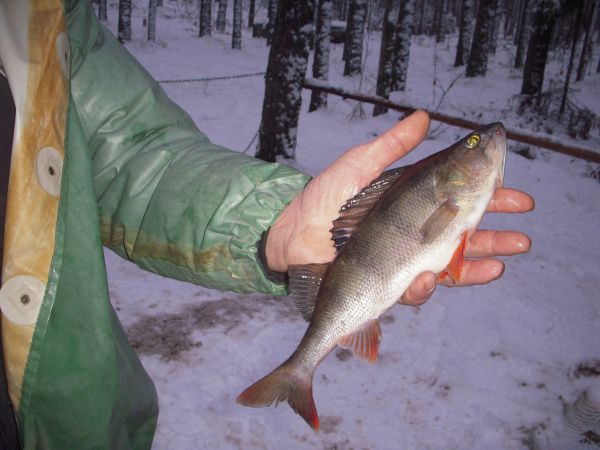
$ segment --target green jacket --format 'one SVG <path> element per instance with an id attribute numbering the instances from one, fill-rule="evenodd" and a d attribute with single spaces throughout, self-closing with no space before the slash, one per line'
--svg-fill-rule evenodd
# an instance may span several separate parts
<path id="1" fill-rule="evenodd" d="M 2 334 L 10 396 L 18 411 L 19 431 L 24 448 L 76 449 L 150 448 L 158 411 L 155 388 L 131 348 L 109 301 L 102 243 L 139 266 L 162 275 L 210 287 L 245 292 L 285 293 L 285 287 L 269 281 L 257 259 L 257 243 L 284 207 L 303 187 L 309 178 L 288 166 L 266 163 L 217 146 L 196 128 L 189 116 L 167 98 L 161 88 L 97 20 L 87 0 L 0 0 L 0 60 L 9 81 L 16 106 L 16 121 L 9 186 L 0 305 L 2 309 Z"/>

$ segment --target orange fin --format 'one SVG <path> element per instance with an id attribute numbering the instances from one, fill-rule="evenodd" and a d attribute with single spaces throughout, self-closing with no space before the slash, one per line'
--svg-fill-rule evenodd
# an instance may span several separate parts
<path id="1" fill-rule="evenodd" d="M 444 270 L 438 273 L 436 279 L 436 283 L 440 283 L 445 281 L 448 277 L 448 272 L 445 268 Z"/>
<path id="2" fill-rule="evenodd" d="M 369 320 L 356 331 L 343 337 L 338 341 L 338 345 L 345 348 L 352 348 L 356 356 L 370 363 L 377 361 L 379 345 L 381 340 L 381 332 L 379 320 Z"/>
<path id="3" fill-rule="evenodd" d="M 447 267 L 446 272 L 452 279 L 456 283 L 460 282 L 464 261 L 464 257 L 466 249 L 468 236 L 468 232 L 464 231 L 461 241 L 459 245 L 455 251 L 450 262 Z"/>
<path id="4" fill-rule="evenodd" d="M 312 394 L 312 374 L 306 378 L 301 378 L 283 365 L 269 374 L 246 389 L 237 398 L 237 403 L 245 406 L 254 407 L 263 407 L 273 405 L 277 406 L 282 401 L 287 401 L 296 414 L 300 415 L 315 432 L 319 430 L 320 423 Z"/>

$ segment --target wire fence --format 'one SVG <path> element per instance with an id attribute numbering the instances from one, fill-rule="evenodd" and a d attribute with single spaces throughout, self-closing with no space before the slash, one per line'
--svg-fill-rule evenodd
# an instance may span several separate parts
<path id="1" fill-rule="evenodd" d="M 220 80 L 226 80 L 243 78 L 260 76 L 264 76 L 267 72 L 255 72 L 257 73 L 242 74 L 221 76 L 198 78 L 183 79 L 163 80 L 159 80 L 158 83 L 165 84 L 177 83 L 196 82 L 204 82 Z"/>

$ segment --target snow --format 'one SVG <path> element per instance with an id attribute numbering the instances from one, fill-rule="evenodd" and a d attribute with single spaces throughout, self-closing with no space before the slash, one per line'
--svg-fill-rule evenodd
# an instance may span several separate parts
<path id="1" fill-rule="evenodd" d="M 420 308 L 396 307 L 382 319 L 383 337 L 379 362 L 368 366 L 342 350 L 335 351 L 320 365 L 315 377 L 314 394 L 323 427 L 316 435 L 289 407 L 253 409 L 236 405 L 235 398 L 243 389 L 283 361 L 295 348 L 306 327 L 290 299 L 219 292 L 164 278 L 143 271 L 107 251 L 106 258 L 112 300 L 136 350 L 157 387 L 161 409 L 154 449 L 463 449 L 578 448 L 578 438 L 565 429 L 561 398 L 572 405 L 586 387 L 599 385 L 600 379 L 576 368 L 581 364 L 600 365 L 600 241 L 598 237 L 600 182 L 584 175 L 591 169 L 587 163 L 543 150 L 533 150 L 536 159 L 527 159 L 511 151 L 507 157 L 505 184 L 531 193 L 537 201 L 535 212 L 521 215 L 488 215 L 481 226 L 525 231 L 534 239 L 531 253 L 506 259 L 507 269 L 501 279 L 490 285 L 456 289 L 438 288 L 432 299 Z M 527 126 L 511 109 L 510 98 L 520 90 L 520 75 L 507 58 L 515 49 L 502 39 L 496 55 L 491 57 L 487 78 L 458 77 L 465 69 L 453 67 L 457 36 L 437 46 L 432 38 L 417 37 L 413 41 L 406 93 L 394 93 L 391 98 L 429 107 L 481 121 L 502 121 L 509 127 Z M 133 43 L 126 45 L 154 77 L 161 80 L 203 78 L 265 71 L 268 51 L 263 39 L 253 39 L 244 27 L 241 50 L 231 50 L 228 34 L 199 39 L 191 18 L 177 18 L 169 1 L 157 17 L 157 44 L 146 44 L 141 9 L 134 6 L 132 22 Z M 169 95 L 186 110 L 215 143 L 243 151 L 258 131 L 264 84 L 263 76 L 201 82 L 162 84 Z M 348 147 L 367 141 L 390 127 L 399 117 L 394 112 L 372 119 L 371 106 L 365 105 L 366 118 L 356 118 L 356 103 L 329 95 L 328 109 L 307 114 L 310 92 L 306 91 L 298 130 L 297 167 L 315 175 Z M 374 93 L 380 35 L 372 33 L 364 77 L 343 78 L 342 44 L 331 47 L 330 84 L 350 89 L 362 85 L 363 92 Z M 410 163 L 455 141 L 468 131 L 434 123 L 432 136 L 405 159 Z M 573 85 L 577 100 L 600 114 L 599 74 Z M 551 61 L 548 79 L 558 75 L 560 60 Z M 116 8 L 109 8 L 109 27 L 116 31 Z M 563 141 L 569 141 L 557 124 L 553 131 Z M 598 138 L 585 145 L 598 148 Z"/>

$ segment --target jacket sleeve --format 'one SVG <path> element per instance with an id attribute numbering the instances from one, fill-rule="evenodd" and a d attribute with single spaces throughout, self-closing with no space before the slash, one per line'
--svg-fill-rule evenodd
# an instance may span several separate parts
<path id="1" fill-rule="evenodd" d="M 145 269 L 170 277 L 214 288 L 246 292 L 260 291 L 284 295 L 286 287 L 270 282 L 257 259 L 257 246 L 262 233 L 268 229 L 286 204 L 294 198 L 309 180 L 307 176 L 286 165 L 267 163 L 215 145 L 197 129 L 189 116 L 170 100 L 154 80 L 115 38 L 98 22 L 87 2 L 74 2 L 68 13 L 71 49 L 71 92 L 79 118 L 82 123 L 92 161 L 94 182 L 98 201 L 102 239 L 106 246 Z"/>

